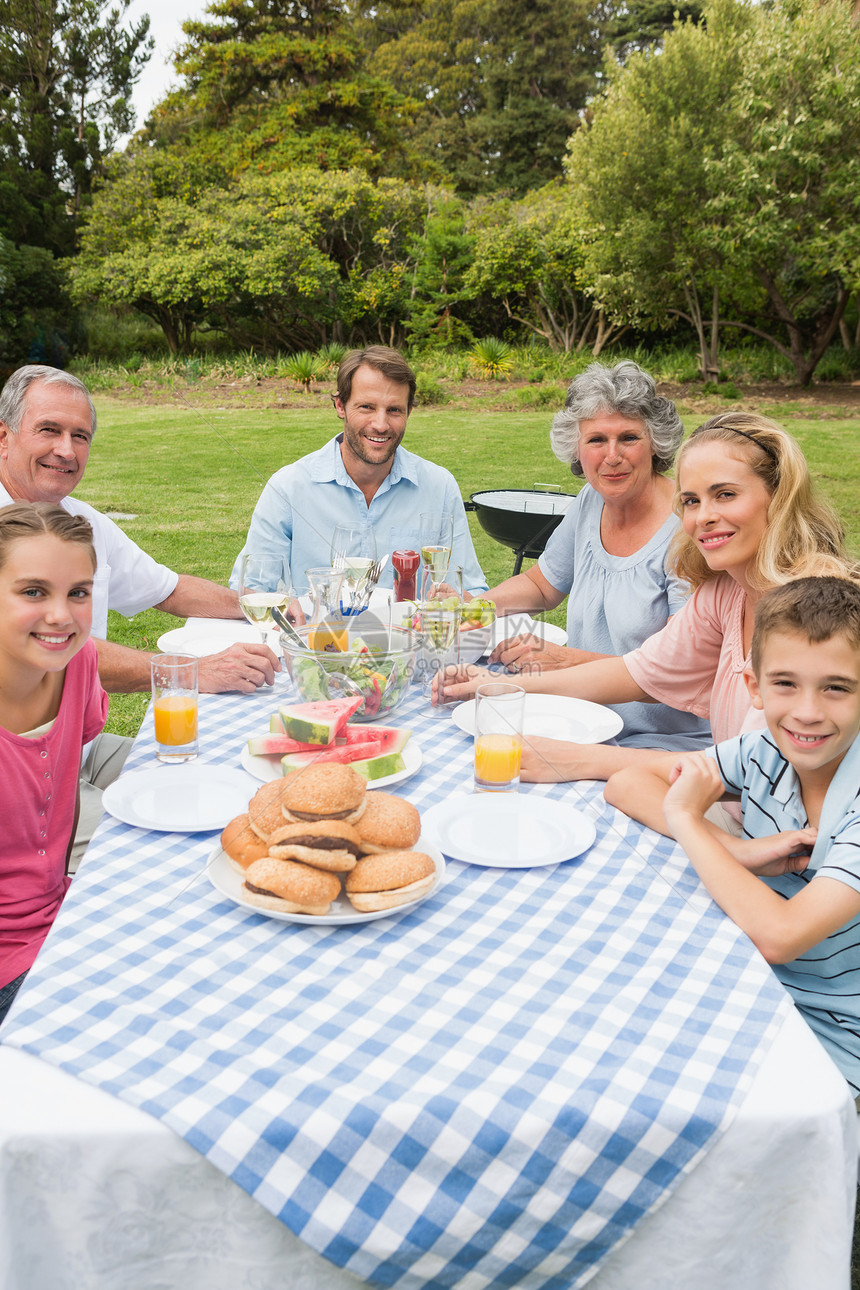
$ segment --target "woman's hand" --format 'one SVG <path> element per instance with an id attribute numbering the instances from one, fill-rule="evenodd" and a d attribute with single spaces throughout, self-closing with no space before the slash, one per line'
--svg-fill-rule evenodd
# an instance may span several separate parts
<path id="1" fill-rule="evenodd" d="M 489 659 L 490 663 L 501 663 L 514 671 L 526 670 L 531 671 L 555 670 L 577 665 L 582 662 L 589 661 L 599 656 L 582 651 L 551 643 L 534 634 L 520 634 L 501 641 L 492 652 Z"/>

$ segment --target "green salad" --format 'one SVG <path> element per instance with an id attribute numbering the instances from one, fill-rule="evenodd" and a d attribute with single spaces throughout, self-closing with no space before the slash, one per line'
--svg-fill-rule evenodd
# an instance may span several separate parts
<path id="1" fill-rule="evenodd" d="M 357 636 L 352 642 L 349 654 L 330 653 L 323 656 L 300 655 L 293 660 L 293 675 L 304 700 L 311 701 L 361 695 L 363 701 L 355 716 L 370 719 L 383 715 L 397 706 L 409 682 L 411 669 L 405 659 L 397 660 L 379 647 L 369 646 Z"/>

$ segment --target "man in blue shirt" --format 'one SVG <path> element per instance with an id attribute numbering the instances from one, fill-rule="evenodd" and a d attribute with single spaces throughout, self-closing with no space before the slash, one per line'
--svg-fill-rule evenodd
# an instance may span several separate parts
<path id="1" fill-rule="evenodd" d="M 401 531 L 396 540 L 401 545 L 406 530 L 413 534 L 413 545 L 419 541 L 419 513 L 450 511 L 455 519 L 451 569 L 463 568 L 464 587 L 474 593 L 486 590 L 487 584 L 476 557 L 458 484 L 448 471 L 405 450 L 401 444 L 414 400 L 415 374 L 398 352 L 380 345 L 348 353 L 339 367 L 334 407 L 343 424 L 343 432 L 319 450 L 279 470 L 270 478 L 255 508 L 243 551 L 282 553 L 288 558 L 294 592 L 299 595 L 307 591 L 306 569 L 329 564 L 332 533 L 338 523 L 373 528 L 379 557 L 392 550 L 392 529 Z M 383 586 L 393 585 L 390 559 L 379 582 Z M 236 587 L 239 562 L 237 558 L 230 584 Z"/>

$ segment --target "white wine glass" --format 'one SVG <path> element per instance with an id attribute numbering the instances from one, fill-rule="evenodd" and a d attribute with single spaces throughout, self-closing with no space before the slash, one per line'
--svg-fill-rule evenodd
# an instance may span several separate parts
<path id="1" fill-rule="evenodd" d="M 422 602 L 432 600 L 437 593 L 438 587 L 444 580 L 449 568 L 452 553 L 454 524 L 452 513 L 444 512 L 420 513 L 421 551 L 423 570 L 421 598 Z"/>
<path id="2" fill-rule="evenodd" d="M 283 556 L 272 553 L 245 553 L 242 558 L 239 577 L 239 604 L 248 623 L 258 628 L 263 643 L 267 643 L 267 632 L 276 626 L 272 614 L 273 607 L 286 616 L 291 596 L 290 574 L 286 560 Z"/>
<path id="3" fill-rule="evenodd" d="M 461 606 L 454 608 L 444 608 L 441 602 L 429 604 L 421 603 L 417 617 L 418 629 L 424 639 L 425 665 L 423 688 L 423 695 L 429 702 L 429 707 L 423 715 L 436 718 L 447 717 L 457 701 L 444 699 L 441 686 L 445 667 L 457 663 L 459 655 L 459 634 L 461 623 Z M 439 673 L 439 687 L 435 702 L 433 700 L 433 679 Z"/>
<path id="4" fill-rule="evenodd" d="M 351 613 L 355 607 L 356 590 L 367 574 L 377 557 L 375 534 L 371 525 L 356 525 L 342 524 L 335 527 L 332 536 L 330 552 L 331 566 L 343 572 L 344 584 L 349 594 L 350 604 L 348 609 L 341 606 L 343 613 Z"/>

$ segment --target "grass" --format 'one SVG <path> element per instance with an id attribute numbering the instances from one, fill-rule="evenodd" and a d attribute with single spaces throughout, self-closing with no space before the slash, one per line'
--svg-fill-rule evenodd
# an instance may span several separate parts
<path id="1" fill-rule="evenodd" d="M 124 530 L 156 559 L 181 572 L 226 582 L 247 530 L 250 515 L 266 479 L 282 465 L 318 448 L 332 436 L 338 424 L 330 408 L 290 409 L 219 408 L 202 395 L 179 406 L 149 406 L 98 396 L 99 429 L 84 481 L 76 494 L 103 511 L 131 514 L 137 518 L 119 521 Z M 458 481 L 463 497 L 486 488 L 530 487 L 536 482 L 559 484 L 563 490 L 577 492 L 581 483 L 550 453 L 548 434 L 550 410 L 488 411 L 430 406 L 414 410 L 405 439 L 410 449 L 448 468 Z M 773 414 L 799 439 L 817 479 L 846 522 L 851 550 L 860 556 L 860 524 L 855 501 L 860 489 L 860 466 L 856 449 L 859 422 L 848 419 L 819 420 L 780 416 L 778 407 Z M 178 619 L 151 609 L 130 620 L 110 614 L 110 637 L 132 647 L 155 650 L 159 635 L 178 624 Z M 470 523 L 478 556 L 491 586 L 513 572 L 513 553 L 488 538 L 471 514 Z M 117 733 L 135 734 L 146 706 L 146 695 L 114 695 L 107 728 Z M 701 414 L 684 416 L 688 430 L 700 422 Z M 548 617 L 563 625 L 563 606 Z"/>

